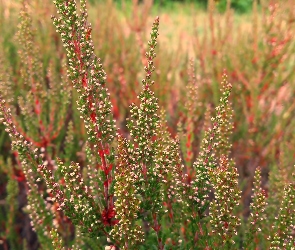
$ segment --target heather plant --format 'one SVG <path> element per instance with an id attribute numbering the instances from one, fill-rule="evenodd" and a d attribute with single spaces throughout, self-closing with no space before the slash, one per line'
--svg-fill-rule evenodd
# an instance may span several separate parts
<path id="1" fill-rule="evenodd" d="M 14 126 L 13 131 L 17 131 L 17 136 L 31 146 L 31 157 L 36 158 L 38 154 L 49 169 L 53 169 L 55 164 L 53 159 L 56 152 L 62 152 L 60 142 L 68 122 L 69 106 L 71 95 L 71 87 L 68 83 L 64 65 L 57 65 L 52 61 L 46 69 L 39 55 L 39 48 L 35 39 L 35 33 L 32 27 L 32 22 L 25 3 L 23 3 L 23 7 L 20 16 L 21 21 L 19 27 L 17 36 L 19 41 L 19 48 L 18 55 L 20 59 L 19 71 L 13 72 L 3 66 L 0 73 L 1 81 L 0 88 L 1 98 L 5 98 L 6 102 L 7 116 L 7 125 L 13 122 Z M 7 183 L 7 187 L 10 187 L 13 180 L 17 182 L 15 192 L 18 192 L 18 184 L 22 187 L 19 192 L 20 198 L 18 199 L 19 203 L 16 207 L 23 208 L 28 198 L 27 212 L 32 211 L 31 216 L 34 220 L 30 223 L 34 225 L 40 240 L 46 246 L 51 246 L 51 242 L 46 237 L 46 228 L 40 227 L 40 222 L 47 221 L 49 229 L 52 223 L 59 223 L 68 228 L 70 223 L 65 222 L 63 217 L 58 216 L 53 221 L 54 208 L 50 211 L 47 202 L 42 198 L 46 198 L 46 194 L 44 185 L 36 186 L 34 183 L 38 175 L 31 170 L 23 167 L 26 158 L 17 150 L 13 149 L 13 153 L 15 160 L 14 164 L 9 164 L 10 169 L 3 171 L 8 177 Z M 14 218 L 9 218 L 16 221 L 23 217 L 23 212 L 18 213 L 16 208 Z M 7 225 L 3 228 L 8 232 L 13 231 L 12 225 Z M 35 204 L 39 204 L 39 207 L 34 211 L 30 209 Z M 9 233 L 4 239 L 12 243 Z M 69 151 L 70 147 L 65 146 L 65 152 L 69 155 Z M 27 240 L 31 237 L 29 232 L 25 232 Z M 8 197 L 10 197 L 11 189 L 7 189 Z M 28 185 L 31 192 L 27 197 Z M 21 246 L 13 243 L 15 247 Z M 5 131 L 11 131 L 8 127 Z M 67 229 L 65 235 L 69 234 Z M 44 74 L 44 67 L 47 72 Z M 18 97 L 17 101 L 14 96 Z"/>
<path id="2" fill-rule="evenodd" d="M 13 78 L 13 72 L 5 72 L 2 67 L 1 78 L 1 94 L 10 106 L 13 117 L 14 123 L 18 129 L 27 141 L 32 142 L 34 146 L 46 149 L 59 135 L 61 131 L 66 124 L 66 117 L 69 105 L 71 93 L 71 88 L 67 81 L 64 64 L 59 68 L 60 72 L 57 76 L 55 67 L 59 66 L 51 62 L 47 69 L 46 76 L 43 72 L 44 68 L 42 64 L 41 58 L 39 58 L 39 48 L 34 39 L 35 35 L 32 26 L 32 21 L 24 4 L 23 9 L 20 14 L 21 21 L 18 32 L 19 48 L 18 54 L 20 58 L 20 72 L 17 79 Z M 14 97 L 14 91 L 17 91 L 17 102 Z"/>
<path id="3" fill-rule="evenodd" d="M 28 190 L 28 203 L 25 210 L 30 216 L 32 226 L 36 232 L 42 249 L 218 249 L 256 248 L 269 249 L 292 249 L 294 242 L 294 181 L 282 170 L 271 172 L 269 195 L 260 185 L 260 167 L 256 170 L 249 218 L 243 218 L 240 213 L 241 199 L 238 170 L 232 156 L 233 108 L 229 99 L 233 88 L 224 72 L 221 81 L 219 99 L 214 112 L 209 106 L 203 119 L 203 129 L 198 129 L 196 116 L 200 115 L 202 106 L 198 102 L 202 97 L 192 64 L 190 68 L 188 89 L 183 111 L 184 115 L 180 121 L 178 137 L 174 137 L 169 131 L 166 119 L 167 113 L 162 109 L 154 90 L 158 82 L 154 80 L 157 66 L 155 62 L 159 25 L 159 18 L 155 19 L 143 62 L 145 73 L 137 99 L 130 106 L 130 117 L 127 121 L 127 129 L 116 128 L 107 76 L 100 59 L 95 55 L 91 24 L 87 22 L 88 11 L 84 0 L 77 3 L 73 0 L 55 0 L 58 16 L 52 18 L 67 54 L 67 72 L 65 78 L 70 80 L 75 90 L 76 104 L 87 135 L 86 142 L 80 145 L 80 150 L 85 158 L 82 162 L 73 162 L 75 124 L 68 120 L 67 132 L 56 140 L 52 138 L 51 129 L 61 133 L 60 120 L 66 121 L 64 107 L 60 108 L 55 121 L 52 115 L 55 105 L 62 105 L 54 98 L 60 93 L 63 103 L 68 104 L 70 85 L 68 80 L 56 88 L 59 78 L 48 87 L 39 83 L 43 80 L 37 55 L 31 53 L 33 41 L 28 13 L 24 12 L 22 16 L 21 35 L 30 38 L 23 42 L 22 62 L 30 62 L 21 66 L 29 95 L 27 109 L 21 109 L 25 114 L 20 126 L 19 117 L 15 111 L 16 104 L 10 89 L 1 84 L 0 109 L 3 123 L 10 138 Z M 11 176 L 12 167 L 5 170 L 9 179 L 7 202 L 17 195 L 16 183 Z M 5 226 L 6 234 L 0 238 L 12 247 L 11 218 Z M 8 217 L 13 218 L 15 204 L 7 203 Z M 63 145 L 60 150 L 51 155 L 51 149 L 55 144 Z M 9 82 L 9 75 L 1 75 L 1 81 Z M 49 98 L 44 98 L 44 87 L 48 93 Z M 44 139 L 51 138 L 48 145 Z"/>
<path id="4" fill-rule="evenodd" d="M 180 142 L 181 146 L 181 150 L 183 154 L 183 158 L 185 162 L 185 167 L 189 169 L 184 171 L 191 177 L 190 171 L 191 173 L 192 164 L 194 160 L 194 153 L 196 152 L 194 142 L 196 142 L 194 134 L 199 132 L 196 127 L 197 120 L 201 115 L 201 108 L 199 107 L 203 104 L 198 100 L 198 87 L 195 75 L 194 63 L 193 59 L 190 64 L 190 67 L 188 71 L 189 77 L 189 83 L 186 90 L 186 101 L 184 105 L 184 109 L 183 111 L 184 115 L 182 115 L 178 125 L 178 134 L 179 138 L 181 138 Z"/>
<path id="5" fill-rule="evenodd" d="M 202 102 L 216 103 L 219 96 L 218 88 L 223 68 L 227 68 L 228 77 L 230 81 L 235 83 L 235 87 L 232 92 L 233 99 L 234 125 L 232 158 L 236 161 L 241 178 L 250 180 L 254 174 L 256 166 L 261 165 L 264 184 L 267 179 L 267 174 L 272 165 L 277 165 L 279 161 L 279 154 L 289 154 L 283 151 L 277 142 L 283 140 L 282 145 L 292 145 L 291 139 L 292 115 L 294 111 L 293 105 L 288 105 L 289 101 L 293 99 L 294 64 L 294 41 L 290 32 L 294 27 L 293 1 L 288 1 L 284 4 L 278 1 L 261 1 L 259 6 L 259 1 L 253 1 L 253 11 L 247 18 L 251 18 L 248 24 L 240 24 L 229 4 L 224 14 L 220 15 L 216 10 L 216 3 L 212 0 L 208 3 L 208 14 L 202 25 L 196 19 L 195 26 L 197 30 L 195 37 L 195 53 L 199 67 L 197 72 L 204 83 L 199 89 L 198 94 Z M 243 190 L 243 202 L 248 206 L 250 202 L 251 190 L 251 184 L 249 180 Z M 288 161 L 289 166 L 293 166 L 293 160 L 291 156 Z"/>
<path id="6" fill-rule="evenodd" d="M 247 248 L 255 248 L 259 247 L 259 244 L 261 246 L 261 242 L 263 242 L 263 234 L 266 229 L 264 225 L 266 218 L 265 213 L 267 205 L 266 196 L 266 191 L 261 188 L 261 169 L 257 168 L 255 172 L 254 187 L 253 191 L 252 202 L 250 206 L 251 213 L 248 219 L 248 234 L 246 240 L 246 244 Z"/>
<path id="7" fill-rule="evenodd" d="M 149 13 L 149 1 L 143 6 L 139 3 L 134 2 L 132 5 L 133 12 L 132 17 L 137 18 L 140 22 L 133 22 L 131 18 L 126 15 L 126 17 L 116 9 L 116 5 L 111 1 L 96 3 L 95 8 L 92 5 L 88 14 L 94 29 L 101 30 L 95 33 L 93 38 L 97 51 L 104 62 L 105 68 L 108 72 L 108 87 L 111 92 L 116 94 L 111 96 L 112 110 L 119 126 L 124 128 L 130 102 L 136 102 L 136 96 L 140 88 L 140 80 L 142 77 L 141 64 L 134 64 L 135 61 L 145 60 L 144 51 L 145 50 L 143 40 L 145 40 L 147 17 Z M 50 22 L 50 18 L 43 18 L 48 13 L 52 13 L 54 6 L 51 1 L 43 1 L 35 0 L 30 3 L 29 10 L 34 10 L 33 21 L 33 26 L 38 28 L 38 32 L 33 35 L 38 44 L 40 54 L 40 58 L 43 63 L 43 71 L 47 71 L 47 67 L 51 64 L 59 64 L 64 55 L 62 48 L 62 44 Z M 175 55 L 162 49 L 155 62 L 157 66 L 162 61 L 169 61 L 165 67 L 161 68 L 161 74 L 157 71 L 154 78 L 160 83 L 152 88 L 159 97 L 160 104 L 166 107 L 172 107 L 168 110 L 172 115 L 175 102 L 169 102 L 168 99 L 172 92 L 177 94 L 177 88 L 172 88 L 174 87 L 179 70 L 175 70 L 182 62 L 181 56 L 181 51 Z M 20 44 L 16 44 L 12 41 L 14 29 L 8 30 L 4 28 L 16 21 L 20 3 L 18 2 L 11 4 L 5 2 L 0 4 L 5 13 L 2 28 L 5 35 L 3 58 L 9 59 L 4 61 L 6 67 L 13 70 L 11 76 L 12 80 L 20 78 L 19 71 L 21 63 L 19 57 L 15 54 Z M 73 101 L 74 108 L 70 111 L 69 116 L 73 118 L 76 125 L 76 130 L 81 132 L 75 134 L 75 140 L 84 140 L 86 136 L 82 123 L 79 119 L 79 114 Z M 142 13 L 143 18 L 136 13 L 136 11 Z M 99 12 L 103 7 L 108 11 Z M 60 72 L 52 72 L 59 77 Z M 4 143 L 8 143 L 6 135 Z M 12 96 L 13 101 L 18 99 Z M 116 30 L 116 32 L 110 32 L 110 30 Z M 102 42 L 108 39 L 108 43 Z M 77 98 L 75 93 L 73 99 Z M 17 95 L 18 91 L 13 93 Z"/>
<path id="8" fill-rule="evenodd" d="M 211 170 L 210 175 L 211 182 L 214 189 L 214 193 L 215 199 L 211 202 L 209 214 L 210 220 L 211 232 L 213 236 L 212 245 L 217 248 L 220 247 L 227 249 L 235 249 L 235 235 L 237 235 L 238 228 L 240 225 L 240 219 L 235 213 L 235 211 L 238 207 L 240 203 L 240 195 L 241 191 L 239 190 L 238 181 L 238 176 L 237 169 L 233 166 L 231 161 L 224 155 L 222 155 L 219 166 L 215 169 Z"/>

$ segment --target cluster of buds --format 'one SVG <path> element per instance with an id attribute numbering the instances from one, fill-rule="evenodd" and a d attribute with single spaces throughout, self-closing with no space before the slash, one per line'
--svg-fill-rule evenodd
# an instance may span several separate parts
<path id="1" fill-rule="evenodd" d="M 73 163 L 69 166 L 65 166 L 59 159 L 57 164 L 61 172 L 64 177 L 64 185 L 60 185 L 55 179 L 51 170 L 46 169 L 44 165 L 38 165 L 38 171 L 45 180 L 48 190 L 48 191 L 52 196 L 51 201 L 56 202 L 59 204 L 58 210 L 62 210 L 65 214 L 67 216 L 71 219 L 73 223 L 80 226 L 82 231 L 87 233 L 93 237 L 97 237 L 101 235 L 106 235 L 106 233 L 103 229 L 102 215 L 100 214 L 100 210 L 97 203 L 95 202 L 86 185 L 84 185 L 80 172 L 80 165 Z"/>
<path id="2" fill-rule="evenodd" d="M 102 143 L 105 144 L 113 141 L 115 132 L 115 124 L 111 113 L 112 107 L 107 89 L 104 87 L 106 80 L 106 75 L 99 58 L 95 57 L 93 42 L 91 36 L 91 25 L 87 23 L 87 10 L 85 0 L 80 1 L 81 6 L 80 15 L 77 12 L 76 1 L 66 1 L 58 0 L 54 2 L 61 17 L 53 17 L 53 22 L 58 32 L 62 38 L 63 44 L 67 52 L 69 63 L 68 75 L 79 94 L 78 104 L 82 119 L 85 121 L 88 137 L 90 142 L 98 144 Z"/>
<path id="3" fill-rule="evenodd" d="M 141 226 L 135 224 L 137 218 L 137 214 L 140 210 L 140 205 L 141 201 L 138 196 L 137 188 L 135 184 L 138 180 L 139 177 L 135 174 L 133 170 L 136 163 L 133 157 L 134 152 L 132 148 L 128 143 L 126 139 L 119 137 L 118 144 L 118 164 L 116 172 L 115 180 L 116 180 L 115 190 L 116 202 L 115 200 L 116 214 L 116 218 L 119 222 L 114 227 L 112 234 L 114 238 L 120 239 L 123 247 L 122 249 L 129 249 L 139 244 L 144 241 L 144 234 L 142 230 Z"/>
<path id="4" fill-rule="evenodd" d="M 260 167 L 258 167 L 255 172 L 254 181 L 254 186 L 253 191 L 252 202 L 250 206 L 251 212 L 250 216 L 248 219 L 248 232 L 247 237 L 245 243 L 248 247 L 257 247 L 259 244 L 259 239 L 263 234 L 263 224 L 266 218 L 265 217 L 265 210 L 267 205 L 266 196 L 266 192 L 261 187 L 261 171 Z"/>
<path id="5" fill-rule="evenodd" d="M 52 240 L 53 246 L 55 250 L 65 250 L 64 246 L 63 248 L 63 243 L 56 229 L 52 229 L 50 232 L 50 236 Z"/>
<path id="6" fill-rule="evenodd" d="M 159 169 L 156 163 L 156 157 L 158 149 L 158 139 L 157 132 L 160 126 L 160 119 L 158 113 L 159 108 L 158 101 L 150 87 L 154 83 L 151 79 L 151 75 L 155 68 L 153 65 L 153 60 L 156 56 L 155 52 L 155 48 L 157 44 L 156 40 L 158 35 L 159 18 L 157 18 L 153 24 L 151 35 L 151 39 L 148 43 L 149 47 L 149 51 L 146 53 L 147 63 L 145 67 L 146 74 L 145 78 L 142 82 L 143 86 L 143 90 L 139 95 L 140 103 L 139 107 L 134 104 L 130 106 L 131 118 L 128 122 L 127 126 L 130 130 L 130 134 L 134 148 L 134 156 L 137 160 L 137 165 L 134 172 L 139 178 L 137 183 L 140 194 L 144 194 L 142 206 L 144 210 L 153 208 L 157 213 L 161 207 L 160 194 Z M 157 197 L 157 200 L 151 200 L 151 197 Z"/>
<path id="7" fill-rule="evenodd" d="M 223 95 L 224 100 L 219 100 L 221 101 L 221 105 L 216 108 L 218 123 L 219 121 L 219 132 L 217 136 L 216 141 L 218 142 L 215 148 L 216 153 L 216 157 L 217 159 L 221 157 L 221 155 L 229 155 L 232 146 L 231 143 L 231 135 L 233 131 L 233 111 L 232 107 L 227 98 L 228 92 L 231 88 L 231 86 L 228 82 L 226 73 L 224 73 L 222 77 L 221 86 L 221 91 Z"/>
<path id="8" fill-rule="evenodd" d="M 237 169 L 231 166 L 231 162 L 229 160 L 226 156 L 222 156 L 220 160 L 220 166 L 214 169 L 209 172 L 211 182 L 214 189 L 214 193 L 215 199 L 211 202 L 209 215 L 210 219 L 210 224 L 212 228 L 211 232 L 217 236 L 213 243 L 219 246 L 227 246 L 227 244 L 234 244 L 233 237 L 235 235 L 237 235 L 237 229 L 240 224 L 240 219 L 234 215 L 235 208 L 236 210 L 240 203 L 240 198 L 241 192 L 238 185 L 238 176 Z"/>
<path id="9" fill-rule="evenodd" d="M 190 200 L 197 205 L 197 209 L 201 212 L 201 214 L 205 211 L 208 206 L 207 200 L 210 186 L 210 182 L 209 178 L 208 171 L 216 167 L 216 159 L 214 151 L 218 146 L 218 139 L 221 133 L 220 128 L 227 121 L 225 121 L 228 117 L 223 118 L 222 114 L 225 110 L 229 109 L 230 104 L 228 100 L 232 88 L 231 84 L 227 82 L 226 77 L 225 73 L 221 91 L 222 93 L 219 104 L 216 108 L 217 113 L 216 117 L 212 117 L 210 122 L 214 123 L 212 127 L 208 127 L 200 146 L 200 152 L 196 160 L 193 165 L 195 173 L 195 175 L 191 183 L 191 194 L 190 194 L 193 198 Z"/>
<path id="10" fill-rule="evenodd" d="M 295 241 L 294 237 L 295 225 L 295 202 L 294 204 L 295 198 L 295 174 L 292 173 L 293 179 L 291 183 L 285 184 L 282 201 L 280 206 L 278 215 L 275 217 L 276 221 L 275 225 L 273 226 L 272 235 L 270 235 L 269 239 L 271 243 L 270 249 L 290 249 L 294 248 Z"/>

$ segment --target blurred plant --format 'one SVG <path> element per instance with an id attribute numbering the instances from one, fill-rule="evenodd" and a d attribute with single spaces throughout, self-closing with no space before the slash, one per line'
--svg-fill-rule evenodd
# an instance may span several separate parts
<path id="1" fill-rule="evenodd" d="M 19 41 L 18 47 L 19 65 L 19 70 L 13 71 L 2 66 L 0 76 L 0 95 L 7 100 L 5 110 L 9 110 L 6 117 L 6 124 L 15 124 L 13 130 L 5 129 L 21 140 L 19 141 L 24 141 L 32 148 L 30 152 L 33 158 L 37 157 L 37 152 L 48 169 L 53 170 L 56 166 L 53 158 L 57 152 L 67 151 L 68 145 L 61 147 L 60 143 L 63 139 L 67 124 L 71 118 L 69 107 L 71 96 L 71 90 L 65 71 L 65 66 L 54 62 L 53 58 L 47 68 L 39 55 L 39 49 L 32 26 L 32 20 L 29 14 L 27 3 L 23 1 L 20 16 L 20 22 L 17 37 Z M 7 174 L 8 180 L 7 187 L 11 186 L 11 178 L 16 180 L 22 187 L 19 192 L 18 197 L 20 208 L 30 212 L 31 219 L 40 241 L 44 246 L 51 247 L 51 241 L 47 236 L 51 226 L 55 223 L 66 228 L 70 227 L 69 222 L 49 203 L 42 198 L 48 199 L 44 185 L 36 186 L 35 181 L 38 176 L 30 169 L 26 168 L 28 158 L 20 153 L 15 147 L 13 153 L 15 160 L 10 166 L 11 168 Z M 24 222 L 24 234 L 27 239 L 27 242 L 30 246 L 30 234 Z M 16 220 L 21 215 L 16 215 L 9 220 Z M 70 232 L 65 230 L 64 236 L 69 237 Z M 9 241 L 9 247 L 13 247 L 13 241 Z M 23 207 L 28 199 L 28 203 L 27 208 Z M 39 224 L 45 220 L 43 227 Z M 71 152 L 67 152 L 69 157 Z M 13 175 L 9 174 L 12 170 Z M 19 241 L 18 246 L 22 245 Z M 30 190 L 28 194 L 28 186 Z"/>
<path id="2" fill-rule="evenodd" d="M 19 191 L 18 182 L 18 176 L 16 176 L 13 170 L 12 165 L 11 159 L 8 159 L 6 163 L 1 157 L 0 162 L 0 171 L 3 177 L 6 176 L 7 178 L 6 191 L 7 195 L 6 199 L 1 199 L 0 202 L 0 230 L 1 228 L 0 239 L 2 245 L 3 245 L 4 249 L 8 249 L 8 246 L 15 249 L 18 249 L 18 245 L 20 242 L 20 236 L 17 231 L 15 227 L 16 221 L 16 216 L 18 208 L 17 196 Z M 0 182 L 2 184 L 2 177 Z M 1 197 L 2 198 L 2 194 Z"/>
<path id="3" fill-rule="evenodd" d="M 219 10 L 220 11 L 222 12 L 226 10 L 226 7 L 228 3 L 230 4 L 231 8 L 232 8 L 239 13 L 245 13 L 250 11 L 251 9 L 253 0 L 242 0 L 244 1 L 236 0 L 214 0 L 219 4 L 217 6 Z"/>

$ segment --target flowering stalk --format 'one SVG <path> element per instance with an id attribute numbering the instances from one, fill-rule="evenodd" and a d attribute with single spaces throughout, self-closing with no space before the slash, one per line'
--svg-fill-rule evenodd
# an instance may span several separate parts
<path id="1" fill-rule="evenodd" d="M 155 68 L 153 64 L 153 59 L 156 57 L 155 50 L 157 43 L 159 21 L 158 17 L 153 24 L 149 43 L 148 41 L 149 50 L 146 54 L 147 64 L 144 69 L 146 73 L 145 79 L 142 79 L 143 89 L 139 96 L 140 102 L 141 102 L 139 108 L 133 104 L 130 106 L 131 118 L 128 122 L 127 127 L 129 128 L 132 139 L 134 154 L 137 159 L 137 163 L 133 171 L 138 177 L 136 181 L 137 188 L 137 192 L 141 195 L 142 199 L 140 210 L 141 216 L 148 212 L 146 218 L 156 234 L 159 249 L 163 249 L 164 246 L 161 237 L 161 226 L 160 221 L 161 211 L 163 200 L 163 195 L 161 192 L 161 181 L 162 183 L 161 167 L 157 160 L 159 141 L 157 130 L 159 129 L 159 116 L 157 112 L 159 108 L 158 102 L 150 88 L 154 83 L 151 79 L 151 75 Z"/>
<path id="2" fill-rule="evenodd" d="M 286 177 L 292 177 L 292 174 L 288 175 L 286 171 L 287 169 L 287 165 L 285 165 L 280 160 L 280 162 L 279 166 L 272 166 L 271 169 L 268 180 L 269 184 L 268 198 L 267 201 L 268 205 L 266 209 L 269 223 L 273 226 L 276 222 L 276 218 L 282 202 L 284 195 L 284 189 L 286 185 L 289 181 Z M 273 230 L 269 230 L 269 234 L 271 231 Z"/>
<path id="3" fill-rule="evenodd" d="M 185 198 L 186 192 L 184 186 L 185 180 L 183 173 L 184 171 L 184 167 L 181 160 L 180 151 L 180 143 L 178 139 L 172 139 L 171 135 L 168 131 L 168 128 L 166 123 L 164 110 L 160 115 L 160 126 L 158 134 L 159 138 L 161 138 L 161 142 L 159 146 L 158 157 L 160 161 L 159 164 L 163 166 L 163 192 L 164 196 L 163 201 L 165 212 L 162 218 L 164 218 L 166 222 L 166 228 L 163 238 L 166 239 L 166 247 L 170 249 L 175 249 L 179 248 L 182 244 L 180 228 L 182 227 L 182 206 L 189 206 Z"/>
<path id="4" fill-rule="evenodd" d="M 216 156 L 217 159 L 221 158 L 222 155 L 228 156 L 230 153 L 232 146 L 231 140 L 231 136 L 233 132 L 233 111 L 232 106 L 228 101 L 224 104 L 226 105 L 221 105 L 219 109 L 217 107 L 216 111 L 218 112 L 219 126 L 219 132 L 216 139 L 217 143 L 215 148 Z M 224 73 L 223 78 L 221 82 L 221 90 L 224 91 L 228 88 L 227 84 L 228 85 L 226 73 Z"/>
<path id="5" fill-rule="evenodd" d="M 235 209 L 239 206 L 240 200 L 240 196 L 241 192 L 238 186 L 238 176 L 237 169 L 231 166 L 231 162 L 229 160 L 226 156 L 222 156 L 220 160 L 220 166 L 217 168 L 211 170 L 209 174 L 214 189 L 214 193 L 215 199 L 211 202 L 209 215 L 210 219 L 210 224 L 212 228 L 211 232 L 214 237 L 214 241 L 213 245 L 217 247 L 222 247 L 228 249 L 233 249 L 235 242 L 233 239 L 234 235 L 237 235 L 237 229 L 240 224 L 240 219 L 234 215 Z"/>
<path id="6" fill-rule="evenodd" d="M 279 212 L 276 218 L 276 223 L 273 228 L 272 234 L 269 238 L 270 242 L 270 249 L 292 249 L 294 246 L 295 240 L 294 242 L 295 219 L 295 202 L 294 204 L 295 198 L 295 174 L 293 174 L 293 181 L 285 185 L 283 199 L 280 207 Z"/>
<path id="7" fill-rule="evenodd" d="M 99 206 L 95 202 L 92 195 L 90 194 L 87 186 L 85 186 L 80 173 L 79 174 L 80 168 L 78 164 L 72 163 L 68 168 L 58 159 L 58 166 L 61 170 L 61 172 L 64 176 L 65 185 L 63 186 L 57 183 L 52 175 L 52 171 L 47 169 L 44 165 L 38 165 L 38 171 L 42 176 L 45 179 L 47 187 L 50 187 L 49 192 L 53 194 L 53 198 L 50 200 L 58 202 L 59 206 L 58 210 L 62 210 L 72 221 L 76 225 L 81 226 L 81 230 L 88 233 L 91 237 L 96 237 L 104 235 L 108 235 L 104 228 L 104 226 L 100 212 Z M 70 189 L 73 192 L 69 192 Z M 87 214 L 89 216 L 84 216 Z"/>
<path id="8" fill-rule="evenodd" d="M 232 88 L 231 84 L 227 82 L 227 77 L 225 73 L 221 90 L 222 94 L 219 105 L 216 107 L 217 115 L 211 118 L 211 122 L 213 122 L 213 126 L 206 128 L 206 130 L 200 146 L 200 152 L 196 160 L 193 165 L 194 171 L 194 176 L 191 177 L 191 181 L 185 185 L 184 192 L 186 199 L 187 205 L 182 207 L 182 212 L 184 228 L 183 233 L 188 247 L 195 247 L 198 245 L 202 245 L 207 248 L 209 243 L 208 244 L 207 230 L 202 221 L 205 216 L 204 212 L 205 212 L 209 205 L 208 197 L 209 198 L 210 183 L 209 172 L 216 168 L 217 162 L 214 154 L 214 150 L 217 146 L 218 143 L 217 138 L 219 138 L 220 132 L 220 127 L 226 122 L 221 114 L 228 108 L 229 104 L 228 98 Z M 192 207 L 194 211 L 191 211 Z"/>
<path id="9" fill-rule="evenodd" d="M 213 122 L 213 126 L 208 128 L 201 143 L 200 152 L 196 160 L 193 165 L 195 170 L 195 175 L 194 179 L 191 183 L 193 192 L 195 192 L 193 195 L 193 200 L 197 202 L 197 207 L 201 215 L 204 212 L 208 206 L 208 202 L 205 201 L 208 196 L 209 186 L 209 181 L 208 170 L 215 167 L 216 165 L 214 154 L 212 152 L 218 144 L 216 137 L 218 138 L 220 134 L 220 127 L 227 121 L 223 119 L 222 113 L 223 114 L 227 108 L 229 104 L 228 98 L 232 88 L 231 84 L 227 82 L 226 75 L 225 73 L 223 77 L 224 77 L 221 91 L 222 91 L 222 96 L 220 99 L 220 104 L 216 108 L 217 114 L 215 118 L 213 116 L 210 121 Z"/>
<path id="10" fill-rule="evenodd" d="M 17 180 L 22 183 L 25 187 L 28 203 L 24 210 L 30 215 L 32 228 L 37 233 L 40 243 L 45 247 L 53 247 L 48 233 L 52 228 L 67 224 L 60 220 L 54 205 L 46 199 L 49 198 L 42 183 L 37 185 L 36 180 L 41 176 L 36 172 L 38 164 L 43 161 L 48 169 L 53 169 L 55 165 L 52 159 L 53 151 L 53 145 L 60 136 L 67 119 L 68 106 L 71 95 L 71 88 L 67 85 L 68 79 L 63 73 L 65 69 L 65 65 L 56 65 L 51 60 L 47 69 L 46 67 L 46 76 L 43 72 L 45 67 L 39 55 L 40 51 L 39 47 L 35 40 L 35 34 L 32 23 L 32 19 L 29 13 L 27 1 L 22 1 L 22 8 L 20 14 L 20 21 L 17 36 L 19 42 L 20 72 L 15 81 L 11 72 L 5 76 L 1 73 L 0 86 L 1 84 L 0 92 L 8 102 L 2 103 L 2 107 L 6 128 L 11 134 L 14 155 L 19 167 Z M 57 77 L 56 66 L 60 66 L 59 74 Z M 16 103 L 15 92 L 19 93 L 17 102 Z"/>
<path id="11" fill-rule="evenodd" d="M 40 176 L 36 175 L 39 158 L 40 157 L 36 157 L 32 148 L 32 144 L 25 140 L 23 136 L 18 132 L 15 125 L 13 124 L 12 119 L 11 110 L 5 106 L 6 102 L 0 97 L 0 115 L 3 116 L 1 120 L 6 127 L 6 131 L 9 135 L 12 141 L 12 148 L 18 152 L 19 156 L 22 166 L 25 177 L 29 188 L 28 193 L 28 204 L 27 209 L 30 214 L 32 221 L 32 225 L 38 236 L 41 243 L 46 247 L 51 247 L 51 241 L 49 237 L 49 232 L 53 226 L 52 223 L 52 215 L 51 211 L 47 208 L 46 204 L 42 196 L 39 192 L 38 186 L 36 183 L 36 179 Z"/>
<path id="12" fill-rule="evenodd" d="M 172 235 L 176 237 L 180 233 L 171 229 L 172 234 L 163 235 L 161 221 L 168 215 L 170 222 L 169 224 L 173 225 L 175 218 L 177 203 L 181 201 L 181 196 L 179 192 L 182 181 L 182 169 L 180 165 L 180 158 L 177 143 L 171 139 L 163 120 L 163 114 L 161 120 L 158 114 L 158 102 L 150 88 L 154 82 L 151 79 L 151 75 L 154 70 L 153 61 L 155 54 L 156 41 L 158 34 L 159 19 L 157 18 L 154 22 L 149 43 L 149 50 L 146 54 L 147 64 L 145 68 L 146 76 L 143 82 L 143 89 L 139 96 L 140 102 L 139 106 L 131 105 L 131 119 L 127 122 L 131 137 L 130 142 L 120 139 L 118 154 L 119 166 L 115 173 L 119 175 L 115 187 L 118 197 L 115 204 L 116 206 L 117 217 L 119 221 L 114 230 L 114 234 L 120 237 L 125 248 L 132 245 L 143 244 L 143 237 L 142 228 L 131 222 L 127 223 L 131 217 L 142 219 L 143 221 L 146 236 L 151 233 L 150 230 L 154 233 L 157 240 L 157 249 L 163 249 L 166 243 L 167 238 Z M 128 188 L 129 192 L 126 192 L 127 179 L 136 189 Z M 163 204 L 167 207 L 166 213 L 163 212 Z M 125 232 L 132 232 L 125 236 Z"/>
<path id="13" fill-rule="evenodd" d="M 113 200 L 113 183 L 114 151 L 112 148 L 115 132 L 115 123 L 111 112 L 112 108 L 107 89 L 104 87 L 106 79 L 106 74 L 103 69 L 99 58 L 95 57 L 93 44 L 91 36 L 91 25 L 87 23 L 87 13 L 86 2 L 82 0 L 80 2 L 81 9 L 79 14 L 75 0 L 66 1 L 62 0 L 54 1 L 60 17 L 53 17 L 53 22 L 61 36 L 63 44 L 66 50 L 69 63 L 68 74 L 79 94 L 79 99 L 77 102 L 81 117 L 84 121 L 88 136 L 88 154 L 94 156 L 89 159 L 89 164 L 93 169 L 98 165 L 99 172 L 98 189 L 94 186 L 90 187 L 91 192 L 94 197 L 100 197 L 100 190 L 103 190 L 104 199 L 99 198 L 101 218 L 101 222 L 107 226 L 111 226 L 115 224 L 113 220 L 115 214 Z M 94 175 L 90 177 L 96 178 Z"/>
<path id="14" fill-rule="evenodd" d="M 267 205 L 266 198 L 266 192 L 260 187 L 261 185 L 261 171 L 260 167 L 258 167 L 255 172 L 254 181 L 254 187 L 253 191 L 252 202 L 250 206 L 251 211 L 250 216 L 248 219 L 248 231 L 246 237 L 245 245 L 246 247 L 251 249 L 255 249 L 260 246 L 262 241 L 260 237 L 263 237 L 264 225 L 266 219 L 265 214 L 265 210 Z"/>
<path id="15" fill-rule="evenodd" d="M 122 249 L 128 249 L 133 248 L 137 246 L 144 241 L 144 234 L 141 226 L 136 225 L 137 214 L 140 209 L 140 205 L 141 201 L 138 197 L 138 193 L 137 188 L 135 184 L 138 180 L 138 177 L 133 171 L 136 165 L 136 162 L 133 153 L 133 147 L 124 139 L 119 136 L 118 143 L 118 164 L 116 172 L 116 178 L 115 193 L 117 200 L 115 201 L 116 213 L 116 219 L 118 219 L 118 224 L 114 226 L 112 233 L 113 237 L 120 239 L 122 245 Z"/>

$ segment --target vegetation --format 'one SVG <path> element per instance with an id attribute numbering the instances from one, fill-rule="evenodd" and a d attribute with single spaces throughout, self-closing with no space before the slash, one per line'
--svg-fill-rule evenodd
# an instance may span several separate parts
<path id="1" fill-rule="evenodd" d="M 179 36 L 178 29 L 173 29 L 171 40 L 161 40 L 161 27 L 170 21 L 165 15 L 154 19 L 148 42 L 145 42 L 152 9 L 151 1 L 133 2 L 131 13 L 123 15 L 111 0 L 88 8 L 85 0 L 56 0 L 52 2 L 35 0 L 1 4 L 1 29 L 2 35 L 0 78 L 0 149 L 0 243 L 4 249 L 293 249 L 295 242 L 295 195 L 293 115 L 294 111 L 294 69 L 295 43 L 293 36 L 295 12 L 291 0 L 282 5 L 274 1 L 264 1 L 259 12 L 257 1 L 253 1 L 251 21 L 239 22 L 237 31 L 234 13 L 228 0 L 224 14 L 219 14 L 217 2 L 210 0 L 204 24 L 195 18 L 193 28 L 182 34 L 182 43 L 186 39 L 192 43 L 185 47 L 181 44 L 175 48 L 173 44 Z M 19 25 L 7 25 L 14 23 L 19 15 Z M 50 21 L 49 13 L 56 14 Z"/>

